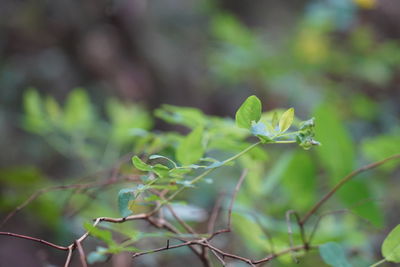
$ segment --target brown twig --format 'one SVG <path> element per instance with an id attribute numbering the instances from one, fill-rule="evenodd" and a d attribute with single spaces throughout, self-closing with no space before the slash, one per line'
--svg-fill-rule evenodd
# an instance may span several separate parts
<path id="1" fill-rule="evenodd" d="M 24 235 L 14 233 L 6 232 L 0 232 L 0 235 L 3 235 L 15 237 L 41 243 L 48 246 L 52 247 L 56 249 L 63 250 L 69 250 L 69 247 L 61 246 L 55 244 L 45 240 L 37 238 Z"/>
<path id="2" fill-rule="evenodd" d="M 236 197 L 237 193 L 239 190 L 248 172 L 246 168 L 242 173 L 235 187 L 235 189 L 232 195 L 232 196 L 228 210 L 228 212 L 227 216 L 228 216 L 227 220 L 227 224 L 226 228 L 213 232 L 207 239 L 207 240 L 211 240 L 212 239 L 217 235 L 221 234 L 222 233 L 226 233 L 231 232 L 231 223 L 232 211 L 233 207 Z"/>
<path id="3" fill-rule="evenodd" d="M 77 240 L 75 243 L 79 253 L 81 263 L 82 267 L 86 267 L 89 265 L 87 265 L 85 253 L 81 244 L 81 242 L 77 242 Z"/>
<path id="4" fill-rule="evenodd" d="M 66 261 L 64 265 L 64 267 L 69 267 L 71 261 L 73 249 L 72 246 L 69 246 L 68 248 L 68 252 Z"/>
<path id="5" fill-rule="evenodd" d="M 135 181 L 137 180 L 136 176 L 135 178 L 129 177 L 125 177 L 124 179 L 118 180 L 109 180 L 97 182 L 82 184 L 61 185 L 44 188 L 39 190 L 34 193 L 29 197 L 21 204 L 9 213 L 7 215 L 2 221 L 0 225 L 0 229 L 1 228 L 17 213 L 43 194 L 54 191 L 69 189 L 82 189 L 95 187 L 100 186 L 104 186 L 126 181 Z"/>
<path id="6" fill-rule="evenodd" d="M 228 211 L 228 219 L 227 228 L 230 229 L 231 229 L 231 223 L 232 211 L 234 203 L 236 199 L 237 194 L 244 180 L 247 175 L 248 171 L 247 169 L 244 169 L 239 179 L 232 196 Z"/>
<path id="7" fill-rule="evenodd" d="M 355 176 L 361 173 L 366 171 L 377 167 L 389 161 L 400 158 L 400 154 L 396 154 L 382 160 L 364 166 L 358 169 L 353 171 L 343 178 L 319 201 L 308 211 L 300 221 L 300 225 L 304 225 L 311 216 L 316 213 L 316 212 L 322 205 L 345 184 Z"/>
<path id="8" fill-rule="evenodd" d="M 221 209 L 222 200 L 224 196 L 224 193 L 220 193 L 216 200 L 210 216 L 209 216 L 207 228 L 208 229 L 208 233 L 211 235 L 214 230 L 216 221 L 218 217 L 220 209 Z"/>

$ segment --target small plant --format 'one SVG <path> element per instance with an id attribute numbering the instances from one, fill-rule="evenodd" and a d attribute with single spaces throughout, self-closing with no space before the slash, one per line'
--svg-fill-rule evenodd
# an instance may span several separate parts
<path id="1" fill-rule="evenodd" d="M 184 247 L 188 247 L 205 267 L 215 263 L 225 266 L 229 261 L 240 261 L 252 266 L 268 262 L 274 259 L 290 255 L 296 263 L 303 252 L 318 249 L 323 261 L 332 266 L 351 266 L 342 247 L 336 242 L 317 243 L 313 241 L 319 222 L 323 215 L 317 216 L 319 210 L 334 194 L 357 174 L 379 166 L 391 160 L 398 159 L 400 155 L 395 155 L 353 171 L 342 179 L 318 201 L 306 209 L 302 217 L 298 211 L 290 210 L 286 212 L 286 237 L 277 240 L 289 240 L 284 245 L 276 245 L 267 233 L 269 248 L 265 250 L 269 253 L 258 259 L 249 258 L 229 250 L 228 246 L 218 247 L 213 240 L 221 235 L 233 232 L 236 220 L 245 225 L 235 214 L 247 213 L 234 208 L 236 199 L 253 162 L 268 157 L 263 146 L 278 144 L 297 144 L 305 150 L 321 144 L 315 138 L 315 118 L 303 121 L 296 118 L 294 109 L 272 111 L 263 113 L 261 101 L 255 96 L 249 96 L 238 109 L 234 120 L 205 115 L 197 109 L 165 105 L 155 112 L 156 116 L 170 123 L 183 125 L 191 131 L 186 136 L 175 132 L 153 133 L 147 128 L 150 123 L 145 123 L 147 114 L 140 111 L 143 127 L 133 128 L 131 138 L 120 136 L 120 132 L 113 133 L 121 137 L 110 140 L 122 151 L 124 145 L 130 144 L 136 153 L 123 157 L 122 161 L 111 168 L 112 174 L 109 179 L 46 188 L 38 191 L 6 216 L 1 225 L 3 227 L 14 215 L 41 195 L 50 191 L 74 189 L 86 192 L 94 188 L 100 188 L 104 192 L 105 188 L 117 185 L 120 189 L 116 197 L 119 217 L 103 216 L 95 218 L 92 223 L 84 223 L 85 232 L 67 246 L 61 246 L 38 238 L 7 232 L 0 232 L 0 234 L 35 241 L 59 250 L 67 251 L 65 266 L 70 265 L 73 252 L 78 250 L 81 266 L 107 260 L 111 255 L 129 251 L 134 259 L 147 254 Z M 35 91 L 29 91 L 26 122 L 27 129 L 42 135 L 61 136 L 68 139 L 68 133 L 79 139 L 78 146 L 85 143 L 90 139 L 101 140 L 91 133 L 90 118 L 95 118 L 92 112 L 81 106 L 87 116 L 85 120 L 71 115 L 69 120 L 59 120 L 73 111 L 66 106 L 64 115 L 54 100 L 48 99 L 46 103 L 46 110 L 42 110 L 41 99 Z M 198 219 L 196 224 L 193 215 L 184 215 L 194 208 L 188 196 L 183 194 L 213 186 L 218 183 L 223 185 L 228 176 L 212 174 L 222 174 L 228 170 L 232 174 L 241 173 L 235 187 L 231 190 L 228 203 L 224 206 L 217 196 L 212 210 L 206 219 Z M 398 225 L 387 237 L 382 246 L 383 260 L 371 266 L 376 266 L 386 261 L 400 262 L 400 229 Z M 138 248 L 139 241 L 150 237 L 162 238 L 166 244 L 157 248 Z M 104 245 L 86 255 L 82 243 L 91 235 L 101 241 Z M 134 229 L 121 226 L 130 221 L 144 221 L 154 227 L 156 231 L 138 226 Z M 68 128 L 68 122 L 81 125 L 77 137 L 74 128 Z M 75 96 L 77 103 L 86 98 L 81 91 Z M 124 108 L 116 102 L 113 102 L 114 113 Z M 251 236 L 258 228 L 245 229 L 247 235 Z M 115 119 L 127 131 L 130 127 Z M 226 211 L 226 216 L 220 217 L 221 210 Z M 132 165 L 126 164 L 126 158 L 131 159 Z M 58 147 L 62 152 L 69 147 Z M 218 219 L 224 226 L 218 228 Z M 106 215 L 115 213 L 111 208 Z M 206 227 L 196 227 L 202 224 Z"/>

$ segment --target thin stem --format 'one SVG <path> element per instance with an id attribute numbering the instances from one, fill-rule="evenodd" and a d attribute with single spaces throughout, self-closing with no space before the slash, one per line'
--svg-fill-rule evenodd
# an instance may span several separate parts
<path id="1" fill-rule="evenodd" d="M 3 235 L 15 237 L 19 238 L 33 241 L 38 242 L 51 247 L 61 250 L 69 250 L 69 247 L 61 246 L 57 245 L 39 238 L 32 237 L 19 234 L 12 233 L 8 232 L 0 232 L 0 235 Z"/>
<path id="2" fill-rule="evenodd" d="M 263 142 L 259 141 L 251 145 L 242 151 L 235 155 L 223 161 L 224 165 L 227 163 L 232 161 L 238 158 L 252 149 L 262 143 Z"/>
<path id="3" fill-rule="evenodd" d="M 69 267 L 71 260 L 72 256 L 73 248 L 71 245 L 69 248 L 68 246 L 68 253 L 66 261 L 64 265 L 64 267 Z"/>
<path id="4" fill-rule="evenodd" d="M 230 162 L 235 160 L 240 157 L 244 154 L 248 152 L 255 147 L 261 144 L 263 142 L 259 141 L 258 141 L 237 154 L 227 159 L 222 162 L 222 165 L 215 167 L 209 169 L 204 172 L 196 177 L 192 180 L 191 180 L 189 184 L 192 185 L 198 182 L 199 181 L 214 170 Z M 170 201 L 176 197 L 181 192 L 186 189 L 186 186 L 184 186 L 179 189 L 173 193 L 170 197 L 167 198 L 167 200 L 162 202 L 160 206 L 156 208 L 156 212 L 157 211 L 162 207 L 162 205 Z"/>
<path id="5" fill-rule="evenodd" d="M 291 132 L 279 134 L 275 135 L 274 138 L 277 137 L 279 137 L 277 138 L 287 136 L 294 135 L 300 132 L 301 131 L 294 131 L 296 132 Z"/>
<path id="6" fill-rule="evenodd" d="M 242 173 L 238 181 L 234 191 L 232 197 L 228 211 L 228 220 L 227 227 L 230 231 L 231 227 L 231 223 L 232 211 L 234 203 L 236 199 L 237 194 L 244 180 L 247 175 L 248 171 L 246 168 Z"/>
<path id="7" fill-rule="evenodd" d="M 86 258 L 85 253 L 81 244 L 81 242 L 75 242 L 77 248 L 79 253 L 81 263 L 82 267 L 88 267 L 86 260 Z"/>
<path id="8" fill-rule="evenodd" d="M 280 141 L 276 141 L 273 143 L 281 144 L 285 144 L 296 143 L 296 141 L 294 140 L 284 140 Z"/>
<path id="9" fill-rule="evenodd" d="M 354 171 L 353 171 L 339 181 L 339 183 L 333 188 L 319 201 L 312 207 L 300 221 L 300 224 L 304 224 L 323 204 L 345 184 L 355 176 L 363 172 L 377 167 L 391 160 L 397 159 L 400 158 L 400 154 L 396 154 L 377 162 L 366 165 Z"/>
<path id="10" fill-rule="evenodd" d="M 383 259 L 369 266 L 372 267 L 373 267 L 381 265 L 381 264 L 386 262 L 388 260 L 385 259 Z"/>

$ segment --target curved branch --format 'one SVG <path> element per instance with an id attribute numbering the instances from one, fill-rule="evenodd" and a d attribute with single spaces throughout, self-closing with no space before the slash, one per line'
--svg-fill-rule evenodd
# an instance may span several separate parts
<path id="1" fill-rule="evenodd" d="M 383 164 L 389 161 L 400 158 L 400 154 L 396 154 L 382 160 L 364 166 L 358 169 L 353 171 L 339 181 L 334 188 L 333 188 L 319 201 L 308 211 L 300 221 L 299 224 L 304 224 L 325 202 L 331 198 L 333 194 L 334 194 L 345 184 L 355 176 L 361 173 L 374 168 L 378 167 Z"/>

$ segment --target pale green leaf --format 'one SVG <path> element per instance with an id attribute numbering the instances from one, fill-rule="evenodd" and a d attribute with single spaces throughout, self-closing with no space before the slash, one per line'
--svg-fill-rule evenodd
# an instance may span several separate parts
<path id="1" fill-rule="evenodd" d="M 251 126 L 253 121 L 257 123 L 260 120 L 261 116 L 261 111 L 262 107 L 261 102 L 256 96 L 252 95 L 253 96 L 248 97 L 240 107 L 236 113 L 236 124 L 240 127 L 249 129 Z"/>
<path id="2" fill-rule="evenodd" d="M 273 113 L 271 123 L 273 129 L 275 129 L 278 125 L 278 115 L 276 111 L 274 112 Z"/>
<path id="3" fill-rule="evenodd" d="M 65 129 L 68 131 L 72 131 L 88 129 L 93 122 L 94 117 L 93 108 L 88 95 L 83 89 L 77 88 L 72 91 L 68 96 L 65 106 L 64 113 L 64 118 L 63 120 Z"/>
<path id="4" fill-rule="evenodd" d="M 289 109 L 283 113 L 279 121 L 279 129 L 280 133 L 282 133 L 288 130 L 292 124 L 293 123 L 294 115 L 294 108 L 291 108 Z"/>
<path id="5" fill-rule="evenodd" d="M 145 171 L 151 171 L 152 169 L 153 168 L 149 165 L 143 162 L 138 156 L 134 156 L 133 158 L 132 156 L 132 162 L 136 169 L 137 168 L 138 170 Z"/>
<path id="6" fill-rule="evenodd" d="M 108 230 L 101 229 L 94 226 L 90 223 L 86 222 L 84 224 L 84 228 L 88 231 L 90 235 L 99 239 L 103 241 L 108 245 L 111 246 L 115 244 L 115 242 L 113 241 L 111 232 Z"/>
<path id="7" fill-rule="evenodd" d="M 189 165 L 198 162 L 204 153 L 204 149 L 202 145 L 203 128 L 200 126 L 195 129 L 188 135 L 182 139 L 176 151 L 176 157 L 179 162 L 184 165 Z"/>
<path id="8" fill-rule="evenodd" d="M 399 224 L 388 234 L 383 243 L 381 248 L 382 254 L 387 261 L 396 262 L 396 263 L 400 263 L 400 224 Z"/>

